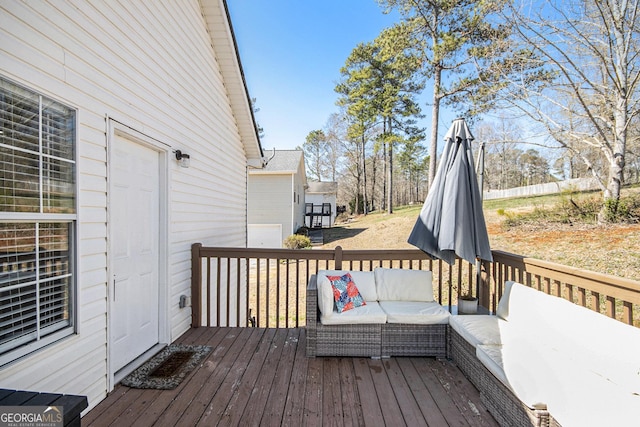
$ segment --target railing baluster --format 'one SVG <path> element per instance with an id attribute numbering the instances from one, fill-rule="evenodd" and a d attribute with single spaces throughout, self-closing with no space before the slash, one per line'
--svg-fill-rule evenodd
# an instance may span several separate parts
<path id="1" fill-rule="evenodd" d="M 633 305 L 631 302 L 625 301 L 623 302 L 622 311 L 622 318 L 621 320 L 625 323 L 629 324 L 633 324 Z"/>
<path id="2" fill-rule="evenodd" d="M 287 269 L 285 272 L 285 281 L 286 285 L 285 292 L 285 301 L 284 308 L 285 312 L 284 317 L 285 315 L 284 327 L 287 328 L 289 327 L 289 261 L 288 258 L 285 262 L 285 268 Z M 281 260 L 278 260 L 278 264 L 280 264 Z M 277 305 L 280 305 L 279 301 Z"/>
<path id="3" fill-rule="evenodd" d="M 240 315 L 241 317 L 241 285 L 240 287 L 241 279 L 241 259 L 236 257 L 236 284 L 237 282 L 236 289 L 236 326 L 241 326 Z"/>
<path id="4" fill-rule="evenodd" d="M 256 326 L 260 328 L 261 322 L 261 316 L 260 318 L 261 309 L 260 311 L 261 305 L 260 291 L 261 285 L 261 268 L 262 258 L 256 257 Z"/>
<path id="5" fill-rule="evenodd" d="M 442 271 L 439 267 L 438 269 L 438 281 L 437 279 L 438 285 L 438 303 L 442 305 L 443 294 L 442 277 Z"/>
<path id="6" fill-rule="evenodd" d="M 246 298 L 245 296 L 246 301 L 245 305 L 246 315 L 246 320 L 247 324 L 255 325 L 252 321 L 252 315 L 250 305 L 250 286 L 251 282 L 250 277 L 250 258 L 246 256 L 245 261 L 245 285 L 244 287 L 246 291 Z"/>
<path id="7" fill-rule="evenodd" d="M 596 292 L 592 292 L 591 297 L 592 295 L 592 310 L 599 312 L 600 312 L 600 302 L 601 304 L 600 298 L 600 294 Z"/>
<path id="8" fill-rule="evenodd" d="M 220 323 L 221 291 L 221 258 L 217 258 L 216 284 L 216 325 L 214 326 L 220 327 Z"/>
<path id="9" fill-rule="evenodd" d="M 456 302 L 460 297 L 462 293 L 463 295 L 462 284 L 462 264 L 461 260 L 456 260 L 455 264 L 453 265 L 457 265 L 457 289 Z"/>
<path id="10" fill-rule="evenodd" d="M 612 318 L 616 318 L 615 305 L 615 300 L 614 298 L 610 296 L 606 296 L 605 301 L 605 314 L 610 317 Z"/>
<path id="11" fill-rule="evenodd" d="M 266 299 L 265 308 L 266 308 L 265 321 L 266 327 L 268 328 L 270 324 L 270 306 L 271 286 L 271 282 L 270 267 L 271 259 L 266 257 L 266 268 L 265 266 L 266 274 L 265 278 L 266 284 L 266 290 L 265 295 Z"/>
<path id="12" fill-rule="evenodd" d="M 226 327 L 230 326 L 230 314 L 231 316 L 230 309 L 231 309 L 230 305 L 231 297 L 230 299 L 231 291 L 231 259 L 227 257 L 227 272 L 226 277 L 227 275 L 226 298 Z"/>
<path id="13" fill-rule="evenodd" d="M 212 295 L 211 288 L 212 290 L 211 279 L 212 273 L 211 266 L 211 257 L 207 257 L 207 280 L 206 284 L 207 288 L 206 287 L 207 315 L 207 326 L 210 327 L 211 325 L 211 293 Z"/>
<path id="14" fill-rule="evenodd" d="M 453 270 L 452 266 L 448 265 L 448 294 L 449 292 L 448 305 L 452 306 L 452 300 L 453 294 L 452 296 L 453 279 L 453 275 L 452 277 Z M 442 259 L 440 263 L 442 267 Z"/>
<path id="15" fill-rule="evenodd" d="M 583 307 L 587 307 L 587 296 L 586 289 L 580 287 L 579 290 L 579 305 L 581 305 Z"/>
<path id="16" fill-rule="evenodd" d="M 473 283 L 476 283 L 476 289 L 479 289 L 480 284 L 478 275 L 476 275 L 474 279 L 473 271 L 474 269 L 474 264 L 470 263 L 468 263 L 468 275 L 467 280 L 469 284 L 469 295 L 473 295 L 475 294 L 474 290 L 473 289 Z M 478 298 L 479 298 L 479 295 L 474 295 Z"/>

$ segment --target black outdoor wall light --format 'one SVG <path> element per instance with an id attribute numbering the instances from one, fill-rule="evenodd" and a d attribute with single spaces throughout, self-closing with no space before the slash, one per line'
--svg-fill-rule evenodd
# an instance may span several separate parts
<path id="1" fill-rule="evenodd" d="M 188 168 L 190 164 L 190 155 L 186 153 L 184 153 L 180 150 L 176 150 L 175 153 L 176 158 L 180 166 L 184 168 Z"/>

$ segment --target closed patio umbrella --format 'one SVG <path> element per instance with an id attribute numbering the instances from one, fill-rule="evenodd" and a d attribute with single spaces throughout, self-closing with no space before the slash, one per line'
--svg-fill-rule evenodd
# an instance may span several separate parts
<path id="1" fill-rule="evenodd" d="M 417 247 L 435 259 L 441 259 L 451 265 L 455 263 L 456 255 L 473 264 L 477 258 L 489 261 L 493 261 L 482 207 L 482 203 L 476 175 L 473 165 L 473 156 L 470 143 L 474 139 L 464 119 L 455 119 L 445 137 L 445 145 L 441 161 L 434 180 L 419 216 L 407 242 Z"/>

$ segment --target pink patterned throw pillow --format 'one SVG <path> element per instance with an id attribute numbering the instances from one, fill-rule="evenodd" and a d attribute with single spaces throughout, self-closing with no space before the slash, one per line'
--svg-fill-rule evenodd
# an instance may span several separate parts
<path id="1" fill-rule="evenodd" d="M 339 313 L 361 306 L 366 305 L 366 304 L 355 284 L 350 274 L 347 273 L 342 276 L 326 276 L 331 283 L 331 284 L 337 309 Z"/>

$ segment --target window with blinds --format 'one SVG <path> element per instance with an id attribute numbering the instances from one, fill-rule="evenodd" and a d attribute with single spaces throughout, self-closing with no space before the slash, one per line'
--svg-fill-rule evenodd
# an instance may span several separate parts
<path id="1" fill-rule="evenodd" d="M 5 363 L 72 333 L 74 326 L 74 233 L 76 221 L 75 134 L 76 111 L 56 101 L 0 77 L 0 364 Z"/>

